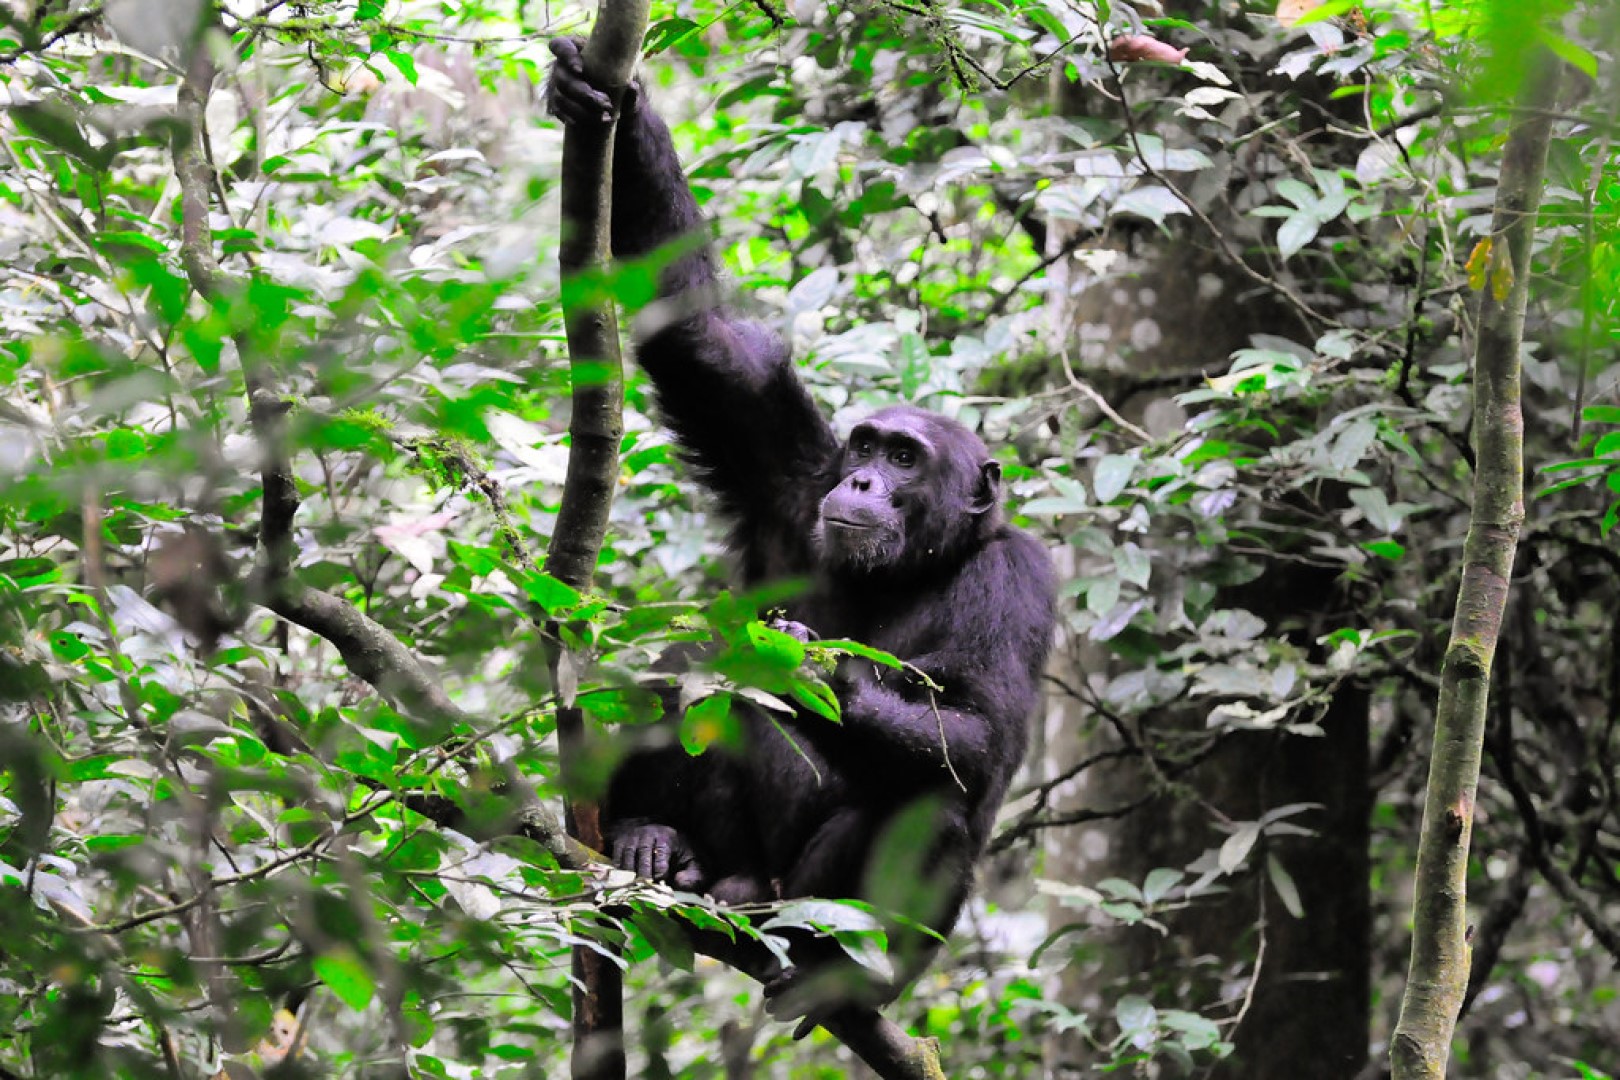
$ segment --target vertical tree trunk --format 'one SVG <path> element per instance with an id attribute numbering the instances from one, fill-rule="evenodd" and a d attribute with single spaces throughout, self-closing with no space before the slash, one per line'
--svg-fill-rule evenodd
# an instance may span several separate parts
<path id="1" fill-rule="evenodd" d="M 590 586 L 604 537 L 619 465 L 618 453 L 622 436 L 623 364 L 615 311 L 610 301 L 591 291 L 583 299 L 567 287 L 583 275 L 601 271 L 609 260 L 613 126 L 595 131 L 568 127 L 564 139 L 561 188 L 562 236 L 559 251 L 572 385 L 569 461 L 555 529 L 545 564 L 548 573 L 580 590 Z M 571 957 L 575 977 L 572 1073 L 575 1080 L 621 1080 L 626 1075 L 620 971 L 606 955 L 578 946 Z M 648 23 L 649 0 L 603 0 L 597 21 L 582 55 L 585 70 L 594 85 L 607 87 L 615 101 L 629 82 Z M 604 849 L 599 810 L 595 802 L 578 798 L 577 764 L 585 735 L 583 712 L 572 700 L 559 699 L 557 722 L 562 772 L 568 800 L 566 819 L 569 833 L 594 850 Z M 551 628 L 553 685 L 561 688 L 562 644 L 555 625 Z"/>
<path id="2" fill-rule="evenodd" d="M 1507 598 L 1515 550 L 1523 518 L 1523 430 L 1519 355 L 1528 291 L 1530 255 L 1558 85 L 1557 63 L 1543 51 L 1525 81 L 1515 122 L 1505 146 L 1491 233 L 1476 252 L 1486 266 L 1474 363 L 1474 431 L 1477 456 L 1470 523 L 1463 554 L 1464 564 L 1452 631 L 1444 662 L 1416 873 L 1413 939 L 1408 979 L 1390 1051 L 1394 1080 L 1439 1080 L 1445 1076 L 1451 1041 L 1470 972 L 1466 927 L 1466 877 L 1474 803 L 1480 769 L 1490 672 Z"/>

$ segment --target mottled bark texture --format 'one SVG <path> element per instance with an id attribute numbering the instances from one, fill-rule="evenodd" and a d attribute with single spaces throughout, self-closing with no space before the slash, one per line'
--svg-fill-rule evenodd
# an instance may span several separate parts
<path id="1" fill-rule="evenodd" d="M 1543 52 L 1527 78 L 1504 151 L 1487 258 L 1492 269 L 1482 290 L 1478 337 L 1473 364 L 1473 425 L 1476 459 L 1471 517 L 1463 553 L 1464 562 L 1450 642 L 1444 660 L 1416 873 L 1412 949 L 1407 983 L 1390 1053 L 1394 1080 L 1437 1080 L 1445 1076 L 1451 1041 L 1468 982 L 1469 950 L 1466 927 L 1466 879 L 1473 810 L 1480 770 L 1490 672 L 1508 594 L 1512 563 L 1523 518 L 1523 428 L 1519 355 L 1528 291 L 1530 253 L 1558 86 L 1557 62 Z"/>

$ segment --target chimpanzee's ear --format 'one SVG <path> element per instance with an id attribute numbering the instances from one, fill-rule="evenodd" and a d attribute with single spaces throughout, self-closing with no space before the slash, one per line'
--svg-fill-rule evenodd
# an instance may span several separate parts
<path id="1" fill-rule="evenodd" d="M 980 472 L 973 500 L 969 507 L 973 514 L 983 514 L 995 508 L 1000 502 L 1000 489 L 1001 469 L 998 462 L 992 460 L 981 463 Z"/>

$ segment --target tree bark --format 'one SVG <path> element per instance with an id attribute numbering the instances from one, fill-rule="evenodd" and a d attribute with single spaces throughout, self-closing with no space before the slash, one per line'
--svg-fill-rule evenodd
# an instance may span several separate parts
<path id="1" fill-rule="evenodd" d="M 1450 640 L 1444 659 L 1415 881 L 1413 937 L 1408 977 L 1390 1053 L 1394 1080 L 1439 1080 L 1445 1076 L 1451 1042 L 1468 981 L 1470 948 L 1466 928 L 1466 878 L 1474 803 L 1480 770 L 1490 673 L 1507 598 L 1514 555 L 1523 519 L 1523 429 L 1519 355 L 1527 300 L 1531 248 L 1557 93 L 1558 66 L 1544 50 L 1526 80 L 1504 152 L 1491 234 L 1475 252 L 1486 268 L 1474 361 L 1474 428 L 1476 459 L 1471 517 L 1463 553 L 1464 565 Z"/>
<path id="2" fill-rule="evenodd" d="M 616 314 L 610 298 L 578 284 L 601 271 L 609 262 L 613 124 L 597 130 L 570 126 L 565 131 L 562 162 L 560 266 L 572 388 L 569 457 L 558 516 L 545 563 L 546 572 L 577 589 L 589 588 L 603 542 L 617 474 L 623 427 L 623 364 Z M 592 949 L 573 949 L 574 993 L 572 1076 L 577 1080 L 621 1080 L 626 1074 L 621 976 L 613 961 Z M 593 85 L 606 87 L 616 103 L 631 78 L 648 22 L 649 0 L 602 0 L 597 21 L 583 51 L 583 65 Z M 568 833 L 593 850 L 605 849 L 597 803 L 580 795 L 578 766 L 585 738 L 583 711 L 566 694 L 559 699 L 557 724 Z M 554 625 L 549 632 L 553 685 L 558 687 L 564 647 Z"/>

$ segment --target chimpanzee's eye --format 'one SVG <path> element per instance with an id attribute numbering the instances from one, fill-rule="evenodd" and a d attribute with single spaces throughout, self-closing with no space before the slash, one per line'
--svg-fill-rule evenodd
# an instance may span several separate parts
<path id="1" fill-rule="evenodd" d="M 899 468 L 912 468 L 916 463 L 916 454 L 911 448 L 902 447 L 894 450 L 890 455 L 891 462 Z"/>
<path id="2" fill-rule="evenodd" d="M 862 436 L 851 440 L 850 449 L 853 454 L 859 457 L 864 457 L 869 456 L 872 450 L 872 444 L 869 438 Z"/>

